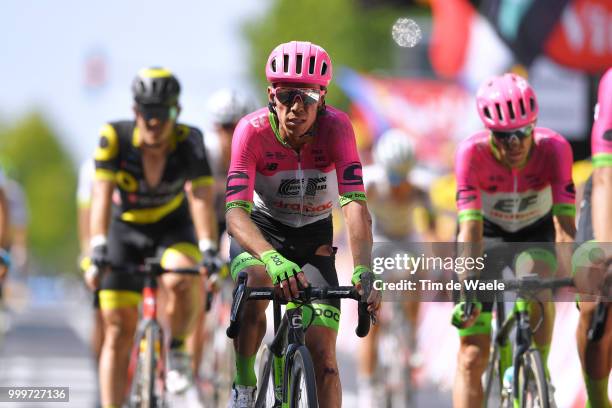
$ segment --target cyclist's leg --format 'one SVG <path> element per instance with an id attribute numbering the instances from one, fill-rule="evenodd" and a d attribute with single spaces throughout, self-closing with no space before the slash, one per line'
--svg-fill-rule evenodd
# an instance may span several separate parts
<path id="1" fill-rule="evenodd" d="M 453 406 L 456 408 L 468 408 L 481 406 L 483 401 L 484 395 L 481 378 L 487 366 L 489 356 L 491 324 L 491 303 L 484 303 L 482 312 L 473 326 L 467 329 L 459 329 L 460 341 L 460 346 L 457 361 L 457 365 L 453 390 Z"/>
<path id="2" fill-rule="evenodd" d="M 490 352 L 492 310 L 494 294 L 485 291 L 477 294 L 478 298 L 486 300 L 482 302 L 482 310 L 472 326 L 458 330 L 460 338 L 460 347 L 458 353 L 455 379 L 453 389 L 453 407 L 458 408 L 468 408 L 481 406 L 484 398 L 484 391 L 481 378 L 487 366 Z M 485 266 L 481 279 L 494 279 L 501 276 L 503 269 L 512 262 L 513 255 L 509 253 L 510 249 L 502 237 L 485 235 L 484 240 L 485 245 L 484 252 L 486 257 Z"/>
<path id="3" fill-rule="evenodd" d="M 200 276 L 170 273 L 162 274 L 160 278 L 160 284 L 164 289 L 166 297 L 165 308 L 165 314 L 167 318 L 171 334 L 170 348 L 186 352 L 185 340 L 195 327 L 198 312 L 203 309 L 202 289 L 200 284 L 201 280 Z M 161 262 L 163 268 L 169 270 L 181 268 L 194 268 L 200 260 L 200 253 L 194 242 L 187 237 L 180 237 L 181 233 L 168 234 L 174 237 L 173 243 L 167 243 L 163 245 L 164 249 Z"/>
<path id="4" fill-rule="evenodd" d="M 119 269 L 114 269 L 106 272 L 102 276 L 99 295 L 105 335 L 100 358 L 99 366 L 100 388 L 103 407 L 110 406 L 121 406 L 125 394 L 129 357 L 138 320 L 138 311 L 137 307 L 141 300 L 142 281 L 141 281 Z M 139 264 L 144 256 L 142 245 L 131 242 L 131 238 L 136 238 L 138 233 L 114 220 L 110 224 L 108 242 L 109 260 L 112 265 L 118 265 Z"/>
<path id="5" fill-rule="evenodd" d="M 597 306 L 597 302 L 580 302 L 580 316 L 576 334 L 578 352 L 583 370 L 583 374 L 589 402 L 589 407 L 610 407 L 610 402 L 608 396 L 608 386 L 609 376 L 612 369 L 612 308 L 610 303 L 608 307 L 607 319 L 605 325 L 605 331 L 601 339 L 596 342 L 589 342 L 587 336 L 593 316 Z"/>
<path id="6" fill-rule="evenodd" d="M 99 290 L 95 290 L 93 294 L 93 323 L 91 337 L 91 343 L 92 349 L 95 359 L 97 365 L 99 361 L 103 344 L 104 338 L 104 324 L 102 316 L 102 312 L 100 308 Z"/>
<path id="7" fill-rule="evenodd" d="M 234 341 L 236 364 L 236 374 L 234 378 L 234 385 L 241 386 L 255 387 L 257 383 L 255 371 L 255 357 L 266 331 L 266 318 L 265 311 L 270 301 L 249 301 L 247 307 L 244 307 L 238 336 Z M 231 262 L 230 267 L 232 278 L 235 280 L 241 271 L 246 271 L 248 275 L 248 287 L 262 287 L 271 286 L 272 282 L 266 271 L 263 263 L 244 250 L 235 240 L 231 240 L 230 253 Z"/>
<path id="8" fill-rule="evenodd" d="M 187 348 L 192 356 L 192 368 L 193 374 L 197 377 L 199 373 L 199 369 L 202 359 L 202 354 L 204 346 L 204 342 L 207 340 L 205 334 L 205 328 L 206 308 L 204 306 L 197 311 L 195 327 L 187 339 Z M 199 284 L 201 292 L 201 298 L 206 300 L 206 294 L 204 286 L 206 282 L 204 277 L 201 277 L 201 281 Z"/>
<path id="9" fill-rule="evenodd" d="M 312 304 L 316 315 L 312 317 L 312 311 L 307 308 L 303 308 L 304 321 L 305 325 L 312 321 L 311 327 L 307 330 L 305 340 L 313 359 L 316 380 L 319 405 L 327 407 L 340 407 L 342 403 L 342 397 L 341 384 L 336 356 L 336 340 L 340 317 L 340 300 L 323 300 Z M 334 250 L 330 244 L 324 244 L 316 248 L 313 255 L 307 258 L 307 262 L 302 268 L 309 282 L 315 287 L 338 286 L 338 279 L 335 267 L 335 259 Z"/>
<path id="10" fill-rule="evenodd" d="M 531 327 L 535 328 L 537 324 L 541 321 L 539 328 L 534 333 L 534 342 L 542 357 L 544 363 L 547 376 L 549 375 L 548 371 L 547 362 L 551 344 L 554 325 L 555 313 L 555 305 L 552 298 L 552 291 L 549 289 L 540 291 L 536 295 L 536 299 L 541 302 L 542 309 L 536 301 L 529 302 L 529 314 Z M 540 246 L 530 248 L 520 253 L 517 258 L 515 264 L 515 269 L 517 276 L 522 276 L 525 274 L 536 274 L 543 278 L 547 278 L 554 277 L 557 269 L 557 262 L 552 245 L 548 248 L 544 247 L 541 243 Z"/>
<path id="11" fill-rule="evenodd" d="M 138 318 L 138 310 L 136 304 L 140 301 L 138 293 L 126 291 L 103 290 L 101 293 L 103 297 L 101 309 L 103 318 L 105 335 L 99 363 L 99 372 L 102 407 L 114 406 L 119 407 L 123 403 L 130 353 Z"/>
<path id="12" fill-rule="evenodd" d="M 580 315 L 576 335 L 578 353 L 582 367 L 584 380 L 590 407 L 610 407 L 607 390 L 608 388 L 609 374 L 612 369 L 612 308 L 609 303 L 604 335 L 597 343 L 588 341 L 588 333 L 597 303 L 583 301 L 579 303 Z M 576 238 L 576 242 L 586 242 L 594 239 L 594 231 L 592 219 L 592 185 L 593 181 L 591 176 L 585 186 L 583 199 L 580 206 L 581 210 Z M 579 256 L 577 250 L 575 256 Z"/>

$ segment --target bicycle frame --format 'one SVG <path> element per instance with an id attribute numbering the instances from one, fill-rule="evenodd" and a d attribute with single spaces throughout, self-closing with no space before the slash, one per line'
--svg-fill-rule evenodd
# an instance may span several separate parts
<path id="1" fill-rule="evenodd" d="M 373 278 L 370 273 L 362 276 L 363 294 L 359 295 L 354 287 L 308 288 L 301 290 L 298 297 L 301 301 L 296 303 L 297 307 L 287 309 L 281 320 L 281 303 L 286 301 L 276 295 L 273 288 L 261 288 L 247 287 L 248 274 L 244 271 L 239 274 L 233 296 L 232 310 L 230 318 L 230 324 L 226 330 L 227 336 L 233 339 L 237 337 L 240 329 L 241 312 L 244 304 L 247 300 L 272 300 L 273 304 L 275 336 L 269 347 L 273 360 L 272 368 L 275 399 L 274 407 L 288 407 L 290 399 L 289 390 L 289 370 L 292 366 L 292 359 L 295 353 L 305 345 L 305 338 L 302 315 L 302 305 L 308 306 L 313 300 L 331 298 L 350 298 L 358 301 L 358 324 L 355 333 L 360 337 L 364 337 L 369 332 L 371 316 L 367 310 L 367 298 L 372 287 Z"/>
<path id="2" fill-rule="evenodd" d="M 520 402 L 519 387 L 519 369 L 521 360 L 526 351 L 528 351 L 532 343 L 532 330 L 530 325 L 529 312 L 529 301 L 519 297 L 515 302 L 512 313 L 504 320 L 505 311 L 503 301 L 496 301 L 497 325 L 498 330 L 494 340 L 499 345 L 500 354 L 498 360 L 499 371 L 500 375 L 500 388 L 502 379 L 501 376 L 509 366 L 514 366 L 513 387 L 513 393 L 512 398 L 515 403 Z M 511 330 L 516 326 L 515 343 L 512 344 L 509 338 Z M 511 347 L 515 345 L 514 355 Z"/>
<path id="3" fill-rule="evenodd" d="M 290 364 L 285 364 L 292 359 L 295 350 L 300 346 L 305 345 L 305 334 L 303 328 L 303 321 L 300 307 L 290 309 L 286 310 L 285 315 L 281 321 L 280 314 L 280 304 L 274 301 L 274 326 L 275 336 L 269 347 L 273 357 L 272 373 L 273 385 L 275 392 L 275 402 L 274 406 L 288 407 L 289 401 L 289 372 Z"/>
<path id="4" fill-rule="evenodd" d="M 499 355 L 493 364 L 498 364 L 500 386 L 502 390 L 502 376 L 506 369 L 512 365 L 514 367 L 512 399 L 515 406 L 521 403 L 520 384 L 519 368 L 521 367 L 523 357 L 532 347 L 533 331 L 530 324 L 530 294 L 543 289 L 567 286 L 573 286 L 572 278 L 550 279 L 541 279 L 534 275 L 528 275 L 514 281 L 506 281 L 507 290 L 514 290 L 518 292 L 518 296 L 514 304 L 513 311 L 504 321 L 504 305 L 503 300 L 496 300 L 497 323 L 496 327 L 497 331 L 494 340 L 500 351 Z M 512 354 L 512 345 L 509 339 L 510 331 L 516 327 L 514 356 Z"/>

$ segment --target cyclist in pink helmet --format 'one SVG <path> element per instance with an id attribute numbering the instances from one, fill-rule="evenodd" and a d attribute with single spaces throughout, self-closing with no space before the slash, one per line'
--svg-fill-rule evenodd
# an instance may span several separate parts
<path id="1" fill-rule="evenodd" d="M 455 167 L 459 229 L 457 239 L 463 251 L 460 256 L 480 257 L 486 255 L 485 267 L 482 272 L 470 271 L 467 277 L 497 278 L 505 267 L 509 266 L 518 273 L 534 273 L 546 277 L 556 273 L 558 262 L 553 242 L 572 242 L 575 232 L 575 192 L 571 174 L 572 154 L 570 145 L 562 136 L 550 129 L 535 126 L 538 112 L 537 100 L 533 90 L 526 80 L 514 74 L 505 74 L 484 82 L 477 94 L 477 110 L 486 129 L 462 141 L 457 149 Z M 488 299 L 464 322 L 463 309 L 465 302 L 458 302 L 453 320 L 459 329 L 460 341 L 452 404 L 457 408 L 482 406 L 483 396 L 481 377 L 487 365 L 490 342 L 492 310 L 493 303 Z M 555 311 L 553 302 L 546 301 L 542 309 L 533 306 L 531 315 L 535 322 L 542 316 L 542 323 L 534 333 L 534 340 L 545 364 L 550 348 Z M 538 293 L 539 300 L 550 300 L 550 290 Z M 567 266 L 571 255 L 568 251 L 562 259 Z M 518 245 L 512 243 L 530 243 L 527 247 Z"/>
<path id="2" fill-rule="evenodd" d="M 332 79 L 332 64 L 328 53 L 321 47 L 310 42 L 292 41 L 292 42 L 280 44 L 271 52 L 266 65 L 266 79 L 272 84 L 283 82 L 286 83 L 302 83 L 318 85 L 322 87 L 327 87 Z"/>
<path id="3" fill-rule="evenodd" d="M 334 202 L 339 201 L 346 222 L 354 265 L 353 284 L 359 285 L 361 273 L 371 270 L 372 236 L 360 161 L 351 122 L 345 113 L 325 104 L 325 96 L 332 77 L 332 62 L 324 48 L 308 42 L 293 41 L 278 46 L 271 53 L 266 65 L 266 76 L 270 84 L 268 88 L 268 105 L 244 117 L 238 124 L 232 139 L 232 151 L 226 191 L 226 222 L 231 241 L 230 249 L 231 271 L 234 280 L 242 269 L 249 274 L 248 284 L 254 286 L 269 286 L 273 284 L 290 300 L 297 294 L 298 286 L 337 286 L 338 279 L 335 267 L 331 213 Z M 341 388 L 335 351 L 340 309 L 340 301 L 328 300 L 313 304 L 314 318 L 304 340 L 313 357 L 319 405 L 338 408 L 341 404 Z M 246 307 L 236 345 L 236 375 L 232 392 L 231 407 L 251 407 L 254 403 L 257 382 L 254 365 L 255 357 L 266 330 L 266 301 L 256 301 Z M 369 308 L 372 313 L 380 306 L 379 292 L 373 291 L 369 299 Z M 303 308 L 304 322 L 310 321 L 308 308 Z"/>
<path id="4" fill-rule="evenodd" d="M 574 253 L 573 263 L 575 276 L 580 280 L 588 280 L 594 294 L 607 295 L 600 290 L 606 287 L 603 283 L 607 274 L 609 280 L 611 268 L 605 264 L 612 258 L 612 185 L 612 68 L 609 68 L 600 80 L 591 137 L 593 173 L 585 186 L 576 240 L 582 244 Z M 588 397 L 587 406 L 608 408 L 612 405 L 608 395 L 609 376 L 612 369 L 612 303 L 608 301 L 610 295 L 608 283 L 608 299 L 582 296 L 579 303 L 580 315 L 576 336 L 578 350 Z M 596 251 L 600 251 L 605 256 L 598 256 Z"/>
<path id="5" fill-rule="evenodd" d="M 492 78 L 485 82 L 479 89 L 477 95 L 477 106 L 479 115 L 485 125 L 488 129 L 500 131 L 508 131 L 530 125 L 536 122 L 538 111 L 538 106 L 535 93 L 531 87 L 525 79 L 513 73 L 507 73 L 502 76 Z"/>

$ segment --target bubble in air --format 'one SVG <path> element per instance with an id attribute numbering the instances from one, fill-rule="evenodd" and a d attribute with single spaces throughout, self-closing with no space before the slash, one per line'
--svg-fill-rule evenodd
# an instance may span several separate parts
<path id="1" fill-rule="evenodd" d="M 414 20 L 406 18 L 399 18 L 394 24 L 392 28 L 392 38 L 399 46 L 403 47 L 407 47 L 411 48 L 417 45 L 420 41 L 422 37 L 422 32 L 419 26 Z"/>

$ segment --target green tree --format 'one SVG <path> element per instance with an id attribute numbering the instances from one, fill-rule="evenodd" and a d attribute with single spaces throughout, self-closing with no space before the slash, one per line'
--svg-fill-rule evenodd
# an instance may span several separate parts
<path id="1" fill-rule="evenodd" d="M 265 89 L 265 65 L 270 51 L 280 43 L 295 40 L 311 41 L 325 48 L 330 53 L 336 74 L 341 66 L 347 66 L 360 71 L 369 71 L 388 68 L 392 65 L 394 44 L 391 37 L 391 27 L 396 19 L 407 14 L 408 7 L 383 6 L 370 9 L 361 7 L 356 0 L 303 0 L 297 1 L 273 0 L 269 10 L 258 20 L 247 23 L 244 30 L 250 54 L 250 65 L 252 77 L 261 89 Z M 345 109 L 349 102 L 332 80 L 328 101 L 335 106 Z"/>
<path id="2" fill-rule="evenodd" d="M 14 177 L 23 187 L 27 197 L 30 214 L 29 236 L 31 253 L 34 258 L 44 266 L 45 271 L 58 271 L 75 270 L 71 267 L 75 262 L 77 251 L 75 216 L 76 212 L 74 195 L 76 183 L 76 174 L 71 160 L 51 128 L 40 114 L 34 113 L 26 116 L 12 126 L 0 129 L 0 155 L 8 160 L 14 172 Z"/>

